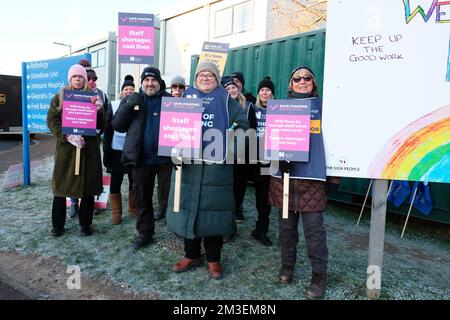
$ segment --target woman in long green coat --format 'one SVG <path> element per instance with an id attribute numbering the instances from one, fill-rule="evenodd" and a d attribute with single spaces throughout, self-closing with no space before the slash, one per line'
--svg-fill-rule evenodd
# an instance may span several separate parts
<path id="1" fill-rule="evenodd" d="M 52 235 L 56 237 L 63 235 L 66 215 L 66 197 L 72 197 L 81 198 L 79 213 L 79 219 L 82 235 L 92 235 L 91 227 L 94 207 L 94 196 L 102 193 L 102 167 L 99 143 L 99 136 L 66 135 L 62 133 L 62 126 L 63 94 L 64 90 L 77 90 L 90 91 L 87 85 L 87 77 L 85 69 L 80 65 L 75 65 L 70 68 L 68 78 L 68 85 L 53 97 L 47 116 L 47 125 L 56 140 L 53 175 L 52 180 L 52 189 L 54 196 L 52 208 Z M 97 130 L 104 127 L 104 111 L 99 99 L 94 103 L 97 107 Z M 80 157 L 79 175 L 75 175 L 75 163 L 77 146 L 81 148 Z"/>
<path id="2" fill-rule="evenodd" d="M 204 62 L 199 64 L 196 70 L 196 78 L 194 86 L 187 89 L 183 97 L 203 99 L 203 140 L 202 144 L 203 156 L 199 164 L 183 164 L 181 187 L 180 212 L 173 213 L 173 189 L 172 187 L 167 216 L 167 225 L 169 230 L 185 238 L 184 243 L 185 255 L 173 267 L 173 272 L 182 272 L 200 264 L 203 260 L 201 254 L 201 243 L 203 239 L 208 265 L 208 270 L 211 277 L 216 278 L 222 277 L 222 267 L 220 263 L 223 235 L 234 233 L 233 165 L 225 163 L 226 151 L 226 134 L 231 130 L 240 128 L 244 130 L 248 129 L 248 121 L 244 112 L 237 102 L 229 98 L 228 92 L 220 86 L 220 76 L 218 68 L 213 62 Z M 207 155 L 212 143 L 207 143 L 211 140 L 207 138 L 209 129 L 214 129 L 210 132 L 220 133 L 220 137 L 215 137 L 214 143 L 223 139 L 220 145 L 223 150 L 218 149 L 211 158 Z"/>

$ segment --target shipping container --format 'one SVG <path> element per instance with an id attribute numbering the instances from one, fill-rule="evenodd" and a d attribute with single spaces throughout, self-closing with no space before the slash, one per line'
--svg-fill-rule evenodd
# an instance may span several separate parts
<path id="1" fill-rule="evenodd" d="M 22 127 L 22 119 L 21 80 L 21 76 L 0 75 L 0 133 L 21 133 Z"/>

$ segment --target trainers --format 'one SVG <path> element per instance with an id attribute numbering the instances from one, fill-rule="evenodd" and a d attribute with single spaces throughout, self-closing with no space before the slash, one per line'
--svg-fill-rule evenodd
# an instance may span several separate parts
<path id="1" fill-rule="evenodd" d="M 151 237 L 146 238 L 142 237 L 138 237 L 133 243 L 133 248 L 136 250 L 143 248 L 149 245 L 154 242 L 153 238 Z"/>
<path id="2" fill-rule="evenodd" d="M 57 237 L 61 236 L 64 232 L 64 229 L 54 228 L 51 229 L 51 234 L 53 237 Z"/>
<path id="3" fill-rule="evenodd" d="M 78 203 L 72 203 L 70 207 L 68 213 L 69 218 L 73 218 L 72 219 L 76 217 L 78 212 Z"/>
<path id="4" fill-rule="evenodd" d="M 80 230 L 82 236 L 88 236 L 92 235 L 93 231 L 91 227 L 89 226 L 82 226 Z"/>
<path id="5" fill-rule="evenodd" d="M 326 289 L 327 275 L 326 273 L 314 273 L 313 271 L 312 275 L 311 282 L 309 286 L 305 291 L 305 297 L 310 300 L 316 300 L 321 299 L 324 297 Z"/>
<path id="6" fill-rule="evenodd" d="M 254 239 L 258 241 L 265 246 L 272 246 L 273 243 L 272 242 L 265 233 L 257 233 L 254 229 L 251 233 L 251 235 Z"/>
<path id="7" fill-rule="evenodd" d="M 293 266 L 284 265 L 283 263 L 279 271 L 278 278 L 280 282 L 287 284 L 292 282 L 293 276 Z"/>

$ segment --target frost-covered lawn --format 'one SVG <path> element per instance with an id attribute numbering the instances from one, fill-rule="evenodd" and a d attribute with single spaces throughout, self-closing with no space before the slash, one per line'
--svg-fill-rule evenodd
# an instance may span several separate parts
<path id="1" fill-rule="evenodd" d="M 94 235 L 90 237 L 80 237 L 78 220 L 67 219 L 66 232 L 61 238 L 50 237 L 52 197 L 50 183 L 53 161 L 50 157 L 32 172 L 32 186 L 26 189 L 18 188 L 0 193 L 0 251 L 15 250 L 22 254 L 36 254 L 44 257 L 57 256 L 64 264 L 79 265 L 83 274 L 93 278 L 104 277 L 129 288 L 132 292 L 157 294 L 161 299 L 303 299 L 304 288 L 309 282 L 311 269 L 307 259 L 304 240 L 302 235 L 299 246 L 299 256 L 293 285 L 282 285 L 277 282 L 276 277 L 280 264 L 276 210 L 272 211 L 269 237 L 275 242 L 273 247 L 264 247 L 249 237 L 255 222 L 253 188 L 247 190 L 245 209 L 246 222 L 238 225 L 238 234 L 233 241 L 224 245 L 222 260 L 225 274 L 223 280 L 213 280 L 208 277 L 206 265 L 184 273 L 176 274 L 170 271 L 171 267 L 182 254 L 178 247 L 168 245 L 179 242 L 167 231 L 163 222 L 157 222 L 155 238 L 156 244 L 139 251 L 132 250 L 131 242 L 135 234 L 134 220 L 128 217 L 125 209 L 123 223 L 117 226 L 110 225 L 110 209 L 94 218 Z M 382 299 L 450 299 L 450 240 L 445 236 L 433 233 L 433 229 L 409 228 L 404 239 L 400 239 L 401 226 L 388 223 L 386 230 L 386 244 L 383 270 Z M 365 287 L 369 222 L 367 215 L 360 226 L 356 227 L 357 212 L 338 205 L 330 203 L 326 216 L 326 222 L 329 252 L 329 283 L 326 299 L 365 299 Z M 124 192 L 124 208 L 127 207 L 127 196 Z M 128 186 L 124 182 L 123 191 Z"/>

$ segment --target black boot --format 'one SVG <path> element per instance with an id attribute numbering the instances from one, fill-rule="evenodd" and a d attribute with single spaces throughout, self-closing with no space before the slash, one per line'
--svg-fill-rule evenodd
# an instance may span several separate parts
<path id="1" fill-rule="evenodd" d="M 164 218 L 166 213 L 166 208 L 158 208 L 158 209 L 155 214 L 154 216 L 154 220 L 156 221 L 160 220 Z"/>
<path id="2" fill-rule="evenodd" d="M 314 300 L 321 299 L 324 297 L 326 289 L 327 275 L 326 273 L 314 273 L 313 271 L 312 275 L 311 282 L 309 286 L 306 290 L 305 293 L 306 298 L 310 300 Z"/>
<path id="3" fill-rule="evenodd" d="M 273 243 L 272 242 L 268 237 L 266 233 L 256 232 L 258 231 L 254 230 L 251 233 L 251 235 L 254 239 L 258 241 L 265 246 L 272 246 Z"/>
<path id="4" fill-rule="evenodd" d="M 283 264 L 280 269 L 279 271 L 278 278 L 280 282 L 287 284 L 292 282 L 293 276 L 293 266 L 285 265 Z"/>
<path id="5" fill-rule="evenodd" d="M 93 231 L 91 227 L 89 226 L 81 226 L 80 231 L 82 236 L 88 236 L 92 235 Z"/>
<path id="6" fill-rule="evenodd" d="M 154 242 L 153 237 L 149 237 L 139 236 L 133 243 L 133 248 L 137 250 L 145 247 L 149 245 Z"/>
<path id="7" fill-rule="evenodd" d="M 60 237 L 64 232 L 64 228 L 52 228 L 51 231 L 51 235 L 54 237 Z"/>
<path id="8" fill-rule="evenodd" d="M 243 205 L 241 204 L 236 210 L 235 217 L 235 221 L 238 223 L 243 223 L 245 220 L 245 218 L 243 214 Z"/>

